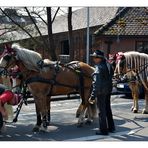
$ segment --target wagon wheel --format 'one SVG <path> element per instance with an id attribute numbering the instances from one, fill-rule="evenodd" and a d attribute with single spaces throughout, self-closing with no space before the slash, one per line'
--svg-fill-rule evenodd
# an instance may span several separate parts
<path id="1" fill-rule="evenodd" d="M 3 126 L 3 117 L 1 113 L 0 111 L 0 131 Z"/>

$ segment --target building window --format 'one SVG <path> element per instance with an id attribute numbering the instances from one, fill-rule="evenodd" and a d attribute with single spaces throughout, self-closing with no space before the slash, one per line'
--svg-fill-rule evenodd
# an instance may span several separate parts
<path id="1" fill-rule="evenodd" d="M 68 55 L 69 55 L 69 44 L 68 40 L 63 40 L 65 41 L 61 41 L 61 54 Z"/>
<path id="2" fill-rule="evenodd" d="M 137 41 L 136 44 L 136 51 L 148 54 L 148 41 Z"/>

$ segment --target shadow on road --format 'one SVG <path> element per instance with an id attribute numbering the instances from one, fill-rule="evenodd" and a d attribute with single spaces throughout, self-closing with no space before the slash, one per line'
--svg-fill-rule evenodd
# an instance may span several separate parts
<path id="1" fill-rule="evenodd" d="M 90 125 L 84 125 L 83 127 L 79 128 L 77 126 L 75 121 L 66 120 L 67 118 L 68 117 L 63 117 L 62 123 L 60 120 L 55 120 L 55 118 L 54 117 L 51 124 L 48 128 L 48 132 L 45 132 L 33 133 L 32 130 L 34 126 L 33 124 L 24 124 L 19 123 L 15 124 L 7 124 L 7 130 L 5 133 L 1 133 L 0 136 L 0 141 L 65 141 L 71 139 L 77 139 L 83 137 L 90 137 L 95 136 L 95 131 L 98 130 L 98 126 L 99 126 L 98 122 L 98 118 L 96 118 L 94 122 Z M 144 128 L 137 123 L 139 121 L 144 122 L 148 122 L 148 120 L 147 116 L 145 117 L 138 116 L 133 119 L 134 120 L 124 118 L 116 117 L 115 115 L 114 119 L 116 127 L 116 131 L 115 133 L 108 136 L 109 138 L 113 138 L 122 141 L 143 141 L 147 140 L 148 137 L 140 135 L 137 135 L 137 132 L 133 134 L 128 134 L 132 129 L 128 127 L 124 126 L 126 123 L 132 123 L 137 126 L 141 131 Z M 99 141 L 103 140 L 102 136 L 100 139 L 99 137 Z"/>

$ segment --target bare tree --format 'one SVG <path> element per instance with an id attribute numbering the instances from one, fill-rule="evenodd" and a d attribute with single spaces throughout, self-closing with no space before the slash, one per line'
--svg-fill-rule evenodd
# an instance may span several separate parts
<path id="1" fill-rule="evenodd" d="M 51 11 L 51 7 L 47 7 L 47 21 L 48 27 L 47 25 L 48 31 L 48 36 L 49 42 L 50 52 L 49 50 L 52 60 L 56 61 L 57 59 L 56 53 L 55 52 L 55 48 L 53 36 L 52 29 L 52 18 Z"/>
<path id="2" fill-rule="evenodd" d="M 60 8 L 61 7 L 58 7 L 52 19 L 51 9 L 49 6 L 48 8 L 42 7 L 38 9 L 38 8 L 33 7 L 29 8 L 25 7 L 25 9 L 22 7 L 20 7 L 17 11 L 27 14 L 32 22 L 32 24 L 30 25 L 24 26 L 15 21 L 14 19 L 1 8 L 0 9 L 2 13 L 10 19 L 12 23 L 9 28 L 4 28 L 6 29 L 2 30 L 3 28 L 4 27 L 0 28 L 1 31 L 0 32 L 1 40 L 5 40 L 8 35 L 7 35 L 9 32 L 10 36 L 6 39 L 9 41 L 13 41 L 12 35 L 16 34 L 17 32 L 21 32 L 22 30 L 22 34 L 24 31 L 26 35 L 28 35 L 36 45 L 36 47 L 43 47 L 48 51 L 50 55 L 52 60 L 57 60 L 57 59 L 55 51 L 54 41 L 52 31 L 52 23 L 53 23 L 58 12 Z M 41 23 L 41 21 L 44 23 L 43 28 L 47 27 L 48 33 L 48 35 L 49 43 L 47 43 L 43 35 L 42 34 L 41 29 L 39 29 L 43 26 L 38 26 L 32 15 L 36 16 L 37 20 L 40 20 Z M 42 13 L 44 16 L 44 18 L 46 14 L 47 16 L 47 22 L 45 21 L 41 15 Z M 8 8 L 11 9 L 16 9 L 14 8 Z M 43 51 L 43 55 L 44 57 L 44 53 Z M 41 38 L 36 38 L 39 37 Z M 13 24 L 15 25 L 12 25 Z"/>
<path id="3" fill-rule="evenodd" d="M 74 59 L 74 55 L 73 42 L 72 28 L 72 7 L 68 7 L 68 32 L 69 44 L 70 58 L 71 61 L 75 60 Z"/>
<path id="4" fill-rule="evenodd" d="M 1 8 L 0 7 L 1 12 L 11 20 L 13 24 L 14 24 L 25 32 L 35 43 L 39 44 L 39 42 L 32 36 L 28 30 L 27 30 L 21 25 L 11 18 L 11 16 L 10 16 Z"/>
<path id="5" fill-rule="evenodd" d="M 43 42 L 43 46 L 47 49 L 49 49 L 48 45 L 40 30 L 32 16 L 27 7 L 24 7 L 24 8 L 26 11 L 31 20 L 35 26 L 35 27 L 39 34 Z M 42 49 L 43 51 L 43 58 L 44 56 L 44 48 Z"/>

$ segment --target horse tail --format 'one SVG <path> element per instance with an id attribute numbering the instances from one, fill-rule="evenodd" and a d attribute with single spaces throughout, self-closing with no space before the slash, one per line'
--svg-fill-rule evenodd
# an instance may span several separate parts
<path id="1" fill-rule="evenodd" d="M 80 88 L 80 92 L 82 100 L 82 105 L 86 104 L 85 103 L 84 94 L 84 77 L 80 69 L 79 76 Z"/>
<path id="2" fill-rule="evenodd" d="M 97 104 L 96 103 L 92 104 L 89 103 L 88 106 L 89 109 L 91 114 L 91 118 L 94 119 L 97 114 Z M 91 87 L 90 92 L 91 92 L 93 88 L 91 84 Z"/>

